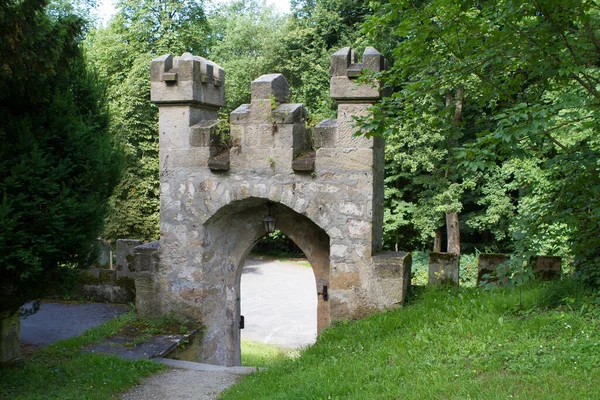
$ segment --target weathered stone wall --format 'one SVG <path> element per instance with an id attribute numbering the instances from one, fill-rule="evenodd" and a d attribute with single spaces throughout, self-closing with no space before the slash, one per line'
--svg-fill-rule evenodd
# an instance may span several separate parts
<path id="1" fill-rule="evenodd" d="M 281 74 L 265 75 L 252 82 L 252 101 L 231 112 L 231 143 L 227 146 L 220 138 L 216 117 L 218 108 L 223 105 L 224 70 L 212 62 L 186 53 L 180 57 L 164 56 L 151 62 L 152 99 L 159 107 L 161 202 L 160 244 L 151 248 L 136 248 L 137 306 L 141 313 L 158 314 L 172 311 L 204 323 L 202 361 L 226 365 L 240 364 L 239 323 L 240 279 L 244 260 L 258 239 L 265 234 L 263 222 L 271 203 L 279 228 L 302 249 L 313 267 L 318 293 L 318 328 L 322 329 L 332 321 L 359 317 L 403 302 L 410 274 L 410 258 L 402 253 L 387 254 L 374 260 L 373 256 L 380 249 L 382 225 L 384 142 L 377 138 L 355 137 L 354 116 L 367 115 L 369 106 L 380 98 L 379 84 L 357 84 L 354 78 L 365 68 L 378 71 L 385 67 L 385 60 L 375 49 L 367 48 L 360 64 L 349 47 L 332 55 L 331 95 L 339 102 L 338 119 L 325 121 L 315 129 L 314 144 L 305 126 L 306 110 L 301 104 L 289 104 L 289 85 Z"/>

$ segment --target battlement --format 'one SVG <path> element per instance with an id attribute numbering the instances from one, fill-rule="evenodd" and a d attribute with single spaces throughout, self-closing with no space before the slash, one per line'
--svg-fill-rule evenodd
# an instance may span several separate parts
<path id="1" fill-rule="evenodd" d="M 214 63 L 199 56 L 194 56 L 189 53 L 185 53 L 179 57 L 174 57 L 169 53 L 151 61 L 151 101 L 158 104 L 182 104 L 189 103 L 218 108 L 224 106 L 224 84 L 225 74 L 223 68 Z"/>
<path id="2" fill-rule="evenodd" d="M 235 160 L 234 165 L 249 165 L 253 160 L 269 160 L 270 166 L 266 164 L 263 166 L 276 168 L 286 166 L 296 171 L 312 171 L 314 167 L 314 151 L 312 158 L 303 158 L 300 162 L 298 156 L 308 153 L 312 150 L 312 144 L 310 136 L 305 124 L 308 110 L 301 104 L 286 103 L 290 100 L 290 90 L 288 82 L 282 74 L 270 74 L 259 77 L 251 83 L 251 103 L 242 105 L 232 112 L 230 116 L 232 146 L 235 150 Z"/>
<path id="3" fill-rule="evenodd" d="M 331 77 L 330 84 L 330 96 L 338 102 L 368 102 L 372 103 L 378 100 L 381 96 L 381 87 L 378 81 L 359 83 L 355 80 L 364 70 L 375 72 L 379 72 L 387 68 L 387 60 L 374 47 L 367 47 L 363 53 L 362 63 L 359 63 L 357 55 L 350 47 L 344 47 L 329 57 L 331 61 L 330 73 Z"/>
<path id="4" fill-rule="evenodd" d="M 186 53 L 180 57 L 164 56 L 152 61 L 152 98 L 159 110 L 160 182 L 160 246 L 137 254 L 136 264 L 143 270 L 136 281 L 138 310 L 146 316 L 172 312 L 198 321 L 205 327 L 198 361 L 227 365 L 240 364 L 240 278 L 245 257 L 257 241 L 271 229 L 265 226 L 266 216 L 274 217 L 278 228 L 302 249 L 312 265 L 317 299 L 317 326 L 320 331 L 332 321 L 356 318 L 403 303 L 410 280 L 410 257 L 402 253 L 381 253 L 384 191 L 384 139 L 357 135 L 356 117 L 369 117 L 371 104 L 380 98 L 380 83 L 355 79 L 365 70 L 377 72 L 385 68 L 385 60 L 374 48 L 366 48 L 361 63 L 349 47 L 332 54 L 331 95 L 338 103 L 337 119 L 325 120 L 315 127 L 314 140 L 306 126 L 307 111 L 303 105 L 291 103 L 290 87 L 282 74 L 263 75 L 251 83 L 251 100 L 231 112 L 229 122 L 218 120 L 218 108 L 223 105 L 224 74 L 221 68 L 207 60 Z M 230 140 L 225 140 L 224 133 L 229 126 Z"/>

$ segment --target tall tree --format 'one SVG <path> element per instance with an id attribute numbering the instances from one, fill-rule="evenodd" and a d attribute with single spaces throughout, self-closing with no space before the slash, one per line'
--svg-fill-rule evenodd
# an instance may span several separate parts
<path id="1" fill-rule="evenodd" d="M 600 48 L 597 34 L 600 23 L 600 9 L 593 1 L 539 0 L 528 2 L 497 0 L 488 2 L 432 0 L 428 1 L 396 1 L 374 4 L 378 14 L 365 26 L 372 38 L 394 44 L 387 49 L 394 62 L 393 68 L 382 76 L 385 83 L 397 89 L 392 97 L 378 106 L 370 125 L 374 133 L 391 135 L 413 131 L 441 132 L 439 122 L 444 130 L 450 130 L 448 119 L 441 117 L 449 111 L 431 105 L 450 88 L 463 87 L 466 93 L 461 130 L 471 139 L 458 142 L 453 149 L 463 180 L 481 176 L 479 187 L 486 188 L 476 203 L 488 206 L 481 218 L 466 222 L 474 226 L 485 220 L 489 223 L 499 209 L 488 205 L 503 204 L 502 197 L 510 198 L 514 212 L 509 219 L 508 229 L 516 249 L 523 254 L 544 249 L 552 251 L 551 237 L 557 235 L 568 245 L 566 256 L 574 256 L 578 270 L 592 281 L 600 282 L 600 224 L 598 152 L 599 148 L 598 129 L 600 97 L 598 93 Z M 496 190 L 490 179 L 503 178 L 505 190 Z"/>
<path id="2" fill-rule="evenodd" d="M 263 74 L 282 72 L 282 56 L 280 48 L 281 38 L 285 35 L 284 30 L 285 16 L 276 13 L 273 7 L 267 6 L 265 1 L 244 1 L 238 0 L 211 10 L 208 16 L 210 35 L 207 41 L 209 46 L 208 57 L 225 69 L 226 75 L 225 85 L 226 105 L 222 111 L 223 118 L 227 120 L 229 112 L 241 105 L 250 101 L 251 82 Z"/>
<path id="3" fill-rule="evenodd" d="M 79 16 L 66 11 L 48 13 L 47 2 L 42 0 L 8 1 L 0 3 L 0 71 L 0 227 L 0 319 L 12 314 L 27 300 L 39 297 L 67 276 L 76 267 L 86 263 L 93 242 L 102 227 L 106 209 L 106 201 L 118 179 L 121 165 L 119 153 L 107 131 L 107 115 L 102 96 L 103 92 L 93 73 L 86 69 L 80 44 L 84 22 Z"/>
<path id="4" fill-rule="evenodd" d="M 117 3 L 117 13 L 106 28 L 91 32 L 86 43 L 90 62 L 98 70 L 100 78 L 107 83 L 107 97 L 111 115 L 109 128 L 125 145 L 127 167 L 123 179 L 119 184 L 110 200 L 110 210 L 103 236 L 111 241 L 120 238 L 136 238 L 146 240 L 158 240 L 159 192 L 158 139 L 157 109 L 150 101 L 149 66 L 152 59 L 159 55 L 170 53 L 179 55 L 186 51 L 199 55 L 206 55 L 207 48 L 205 39 L 207 28 L 202 2 L 193 0 L 182 1 L 168 0 L 146 0 L 142 1 L 122 0 Z"/>

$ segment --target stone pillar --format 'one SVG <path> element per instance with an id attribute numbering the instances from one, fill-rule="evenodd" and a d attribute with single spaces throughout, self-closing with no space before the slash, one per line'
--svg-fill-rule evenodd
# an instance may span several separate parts
<path id="1" fill-rule="evenodd" d="M 142 242 L 140 240 L 130 239 L 118 239 L 116 242 L 116 278 L 128 277 L 133 278 L 135 274 L 133 263 L 134 251 L 135 247 L 142 245 Z"/>
<path id="2" fill-rule="evenodd" d="M 151 99 L 159 108 L 159 150 L 161 187 L 168 182 L 168 172 L 177 169 L 208 164 L 210 159 L 219 156 L 220 149 L 217 128 L 217 112 L 224 104 L 224 70 L 214 63 L 201 57 L 185 53 L 180 57 L 165 55 L 151 61 Z M 161 210 L 166 208 L 161 202 Z M 161 223 L 164 218 L 161 212 Z"/>
<path id="3" fill-rule="evenodd" d="M 428 285 L 434 285 L 449 284 L 459 286 L 459 278 L 460 256 L 454 253 L 445 253 L 429 252 Z"/>
<path id="4" fill-rule="evenodd" d="M 20 318 L 19 313 L 14 315 L 0 320 L 0 364 L 12 361 L 20 357 L 21 353 L 20 330 Z"/>
<path id="5" fill-rule="evenodd" d="M 478 266 L 477 285 L 479 286 L 481 282 L 493 282 L 499 285 L 505 284 L 508 280 L 506 276 L 499 281 L 498 277 L 496 275 L 497 267 L 511 259 L 509 254 L 499 254 L 491 253 L 487 254 L 483 253 L 478 256 Z M 484 277 L 485 275 L 489 275 L 489 277 Z"/>
<path id="6" fill-rule="evenodd" d="M 386 59 L 373 47 L 366 47 L 360 63 L 355 52 L 347 46 L 331 56 L 330 96 L 338 103 L 337 119 L 323 121 L 315 127 L 316 166 L 315 170 L 317 178 L 346 186 L 344 201 L 332 200 L 323 212 L 337 217 L 331 237 L 330 308 L 332 321 L 365 316 L 373 311 L 402 304 L 410 282 L 405 276 L 410 274 L 410 255 L 403 253 L 388 253 L 377 255 L 382 245 L 383 206 L 384 194 L 384 139 L 377 137 L 368 138 L 359 134 L 354 117 L 367 117 L 370 113 L 369 108 L 382 97 L 381 84 L 375 80 L 359 83 L 357 79 L 362 72 L 379 72 L 386 68 Z"/>
<path id="7" fill-rule="evenodd" d="M 159 286 L 156 279 L 156 272 L 159 261 L 158 254 L 160 243 L 157 241 L 138 246 L 134 250 L 134 255 L 133 268 L 135 272 L 136 308 L 141 315 L 156 317 L 162 315 L 161 299 L 157 294 L 159 290 Z"/>

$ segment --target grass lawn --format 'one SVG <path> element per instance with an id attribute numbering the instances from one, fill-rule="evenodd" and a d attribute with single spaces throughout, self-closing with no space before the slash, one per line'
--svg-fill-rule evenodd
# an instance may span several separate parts
<path id="1" fill-rule="evenodd" d="M 518 398 L 531 399 L 600 399 L 600 308 L 594 295 L 567 281 L 545 286 L 535 286 L 527 289 L 486 291 L 477 288 L 449 289 L 425 289 L 413 294 L 411 303 L 403 309 L 379 314 L 357 322 L 338 324 L 322 333 L 314 346 L 302 352 L 299 357 L 279 359 L 270 364 L 268 370 L 249 376 L 223 394 L 222 399 L 496 399 Z"/>
<path id="2" fill-rule="evenodd" d="M 187 322 L 180 322 L 171 317 L 156 319 L 144 319 L 130 312 L 89 330 L 79 337 L 61 341 L 47 347 L 36 350 L 14 365 L 0 368 L 0 399 L 99 399 L 120 398 L 122 392 L 137 383 L 141 378 L 166 369 L 163 365 L 147 360 L 129 361 L 110 355 L 80 352 L 79 350 L 87 345 L 118 333 L 127 333 L 134 344 L 137 340 L 155 334 L 189 329 Z"/>
<path id="3" fill-rule="evenodd" d="M 241 341 L 242 365 L 246 366 L 269 367 L 274 364 L 285 359 L 297 357 L 299 354 L 299 350 L 285 348 L 274 345 L 270 345 L 255 341 L 243 339 Z"/>

